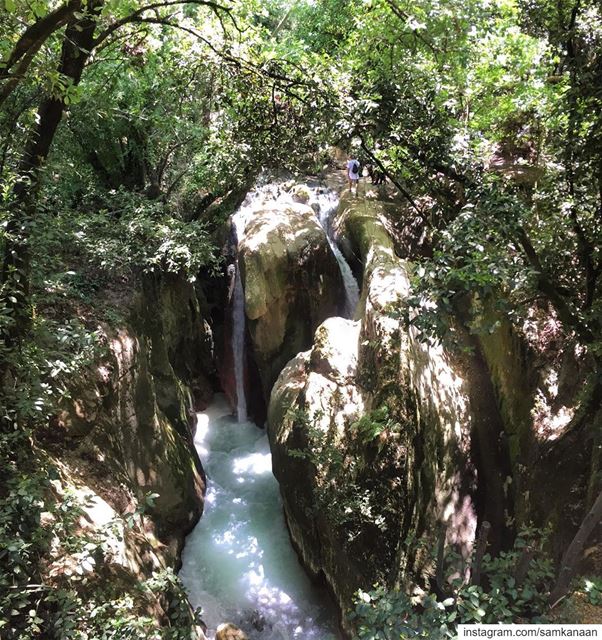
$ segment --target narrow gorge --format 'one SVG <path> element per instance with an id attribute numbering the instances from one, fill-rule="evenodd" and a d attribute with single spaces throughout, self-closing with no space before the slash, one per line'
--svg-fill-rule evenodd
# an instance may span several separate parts
<path id="1" fill-rule="evenodd" d="M 602 7 L 597 0 L 24 0 L 0 1 L 0 640 L 446 640 L 462 637 L 462 625 L 530 625 L 526 633 L 590 636 L 602 628 Z"/>
<path id="2" fill-rule="evenodd" d="M 379 583 L 392 589 L 404 584 L 410 574 L 424 581 L 438 569 L 428 550 L 444 544 L 468 562 L 483 521 L 490 527 L 489 549 L 506 549 L 524 519 L 539 513 L 543 523 L 554 517 L 537 489 L 542 477 L 526 465 L 533 453 L 533 440 L 518 428 L 532 420 L 532 405 L 545 387 L 528 355 L 530 348 L 501 321 L 489 335 L 474 339 L 463 326 L 460 311 L 454 320 L 465 349 L 422 340 L 417 330 L 408 327 L 397 312 L 412 295 L 412 245 L 394 227 L 400 215 L 411 215 L 408 208 L 365 179 L 357 194 L 343 189 L 341 172 L 331 169 L 317 182 L 272 182 L 251 192 L 232 220 L 234 246 L 226 297 L 231 312 L 231 340 L 224 334 L 233 370 L 220 376 L 231 384 L 197 420 L 195 444 L 208 475 L 207 512 L 187 540 L 180 575 L 194 605 L 203 607 L 210 637 L 226 622 L 255 638 L 355 637 L 353 610 L 358 591 Z M 256 407 L 267 407 L 267 437 L 263 433 L 263 408 L 255 415 L 255 423 L 247 422 L 247 393 Z M 361 293 L 343 250 L 353 264 L 361 265 Z M 508 383 L 509 379 L 525 381 L 519 395 Z M 279 483 L 282 505 L 277 496 L 271 470 Z M 326 605 L 330 593 L 338 606 Z M 307 574 L 297 565 L 294 549 Z"/>
<path id="3" fill-rule="evenodd" d="M 333 638 L 338 636 L 338 615 L 324 586 L 313 585 L 303 570 L 290 543 L 277 484 L 273 476 L 270 449 L 265 431 L 247 420 L 246 388 L 265 388 L 260 379 L 253 379 L 246 367 L 246 307 L 259 305 L 251 296 L 264 296 L 265 312 L 261 320 L 271 331 L 280 326 L 281 343 L 268 342 L 269 348 L 281 352 L 283 358 L 290 358 L 300 339 L 306 344 L 316 321 L 338 306 L 329 306 L 329 300 L 341 299 L 339 287 L 343 284 L 344 296 L 337 304 L 342 313 L 353 313 L 358 301 L 358 286 L 347 263 L 330 235 L 332 220 L 339 203 L 337 191 L 326 187 L 288 182 L 267 184 L 252 191 L 232 218 L 235 259 L 227 269 L 230 279 L 228 294 L 232 315 L 231 324 L 232 374 L 223 378 L 235 380 L 230 393 L 236 421 L 231 418 L 232 411 L 225 397 L 218 395 L 211 406 L 197 416 L 195 445 L 208 475 L 205 515 L 188 539 L 182 556 L 183 566 L 180 575 L 194 606 L 202 607 L 210 636 L 227 620 L 258 638 Z M 299 296 L 323 296 L 324 305 L 307 331 L 302 327 L 312 320 L 304 316 Z M 307 279 L 305 292 L 293 284 L 305 268 L 304 260 L 315 261 L 319 251 L 323 257 L 325 245 L 331 250 L 314 269 L 316 282 Z M 321 291 L 324 281 L 322 269 L 333 272 L 332 255 L 336 260 L 342 281 L 333 280 L 330 290 Z M 288 313 L 289 306 L 300 310 L 292 321 L 275 317 L 280 312 Z M 266 345 L 252 340 L 249 332 L 249 351 L 254 354 Z M 265 220 L 260 227 L 252 225 L 261 217 Z M 255 336 L 266 336 L 267 330 L 261 329 Z M 267 371 L 259 369 L 257 375 L 270 375 Z M 248 282 L 254 282 L 257 288 L 246 287 Z"/>

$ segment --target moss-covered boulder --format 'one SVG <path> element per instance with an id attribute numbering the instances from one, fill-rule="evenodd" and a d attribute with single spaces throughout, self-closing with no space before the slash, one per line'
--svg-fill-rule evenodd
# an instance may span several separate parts
<path id="1" fill-rule="evenodd" d="M 449 541 L 466 552 L 474 534 L 476 518 L 467 486 L 462 484 L 460 471 L 467 463 L 466 446 L 471 423 L 466 384 L 440 347 L 420 343 L 401 325 L 397 309 L 410 290 L 406 263 L 396 256 L 394 244 L 387 230 L 384 203 L 344 198 L 339 227 L 364 263 L 360 321 L 353 322 L 331 317 L 317 329 L 312 350 L 298 354 L 283 370 L 271 394 L 268 421 L 274 472 L 280 483 L 288 525 L 301 558 L 313 574 L 325 576 L 343 612 L 343 626 L 352 634 L 349 612 L 356 590 L 380 582 L 393 587 L 400 584 L 411 569 L 426 571 L 429 560 L 425 551 L 407 553 L 406 538 L 425 536 L 434 546 L 440 520 L 449 524 Z"/>
<path id="2" fill-rule="evenodd" d="M 339 268 L 312 207 L 297 203 L 271 206 L 256 212 L 246 227 L 243 238 L 239 245 L 239 258 L 245 293 L 245 307 L 251 346 L 258 369 L 264 396 L 267 401 L 271 389 L 280 371 L 294 355 L 310 346 L 315 329 L 325 318 L 339 314 L 344 308 L 344 288 Z"/>
<path id="3" fill-rule="evenodd" d="M 268 430 L 272 453 L 273 471 L 279 482 L 284 501 L 284 509 L 292 540 L 306 568 L 315 576 L 325 575 L 342 611 L 348 607 L 355 591 L 363 585 L 366 577 L 379 577 L 365 563 L 366 557 L 360 550 L 360 545 L 355 545 L 355 553 L 349 553 L 349 542 L 343 531 L 351 525 L 345 521 L 345 498 L 357 491 L 356 485 L 342 485 L 344 473 L 344 459 L 349 450 L 346 427 L 361 416 L 365 408 L 364 392 L 356 383 L 360 323 L 336 317 L 327 320 L 317 329 L 314 347 L 309 351 L 301 353 L 288 364 L 279 377 L 272 391 L 268 417 Z M 340 451 L 343 457 L 335 462 L 336 453 Z"/>

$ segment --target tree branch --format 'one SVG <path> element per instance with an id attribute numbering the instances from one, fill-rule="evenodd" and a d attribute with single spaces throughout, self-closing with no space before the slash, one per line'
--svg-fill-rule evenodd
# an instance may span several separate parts
<path id="1" fill-rule="evenodd" d="M 81 5 L 80 0 L 70 0 L 66 4 L 62 5 L 28 27 L 23 34 L 19 37 L 6 61 L 0 62 L 0 79 L 7 75 L 9 70 L 33 47 L 37 47 L 37 51 L 46 39 L 53 33 L 65 24 L 71 16 Z"/>
<path id="2" fill-rule="evenodd" d="M 216 55 L 226 62 L 237 68 L 264 78 L 267 77 L 281 82 L 281 90 L 288 95 L 294 98 L 303 104 L 307 104 L 307 100 L 291 90 L 291 87 L 298 86 L 308 86 L 309 82 L 294 80 L 280 73 L 249 63 L 220 50 L 206 38 L 193 28 L 185 26 L 171 20 L 170 17 L 155 17 L 133 16 L 133 13 L 121 26 L 127 23 L 134 24 L 155 24 L 167 26 L 188 33 L 202 42 Z M 96 41 L 98 42 L 102 41 L 100 35 Z M 208 4 L 204 2 L 200 4 Z"/>
<path id="3" fill-rule="evenodd" d="M 6 61 L 0 62 L 0 81 L 4 81 L 0 94 L 0 106 L 5 102 L 23 78 L 35 56 L 43 45 L 53 33 L 66 24 L 76 10 L 81 7 L 81 0 L 70 0 L 67 4 L 63 5 L 28 27 L 15 44 Z"/>
<path id="4" fill-rule="evenodd" d="M 424 212 L 419 208 L 411 194 L 406 190 L 402 184 L 398 182 L 392 174 L 387 170 L 383 164 L 369 149 L 364 139 L 360 134 L 361 145 L 362 149 L 368 156 L 391 181 L 397 188 L 419 215 L 424 218 Z"/>
<path id="5" fill-rule="evenodd" d="M 537 288 L 552 304 L 562 322 L 569 328 L 573 330 L 582 341 L 589 344 L 594 340 L 594 336 L 592 332 L 582 320 L 578 318 L 571 309 L 569 304 L 562 295 L 547 272 L 535 250 L 524 228 L 518 226 L 517 230 L 518 242 L 522 248 L 529 263 L 537 275 L 537 280 L 536 284 Z"/>
<path id="6" fill-rule="evenodd" d="M 190 169 L 191 168 L 187 167 L 181 171 L 174 179 L 171 184 L 166 191 L 163 197 L 164 200 L 167 200 L 175 188 Z"/>
<path id="7" fill-rule="evenodd" d="M 181 5 L 192 4 L 210 7 L 219 18 L 220 11 L 230 15 L 231 9 L 210 0 L 165 0 L 161 2 L 157 2 L 144 6 L 125 17 L 111 24 L 96 37 L 94 46 L 97 46 L 117 30 L 128 23 L 142 22 L 138 19 L 147 11 L 167 7 Z"/>
<path id="8" fill-rule="evenodd" d="M 170 158 L 173 153 L 179 148 L 192 141 L 194 137 L 188 136 L 183 140 L 177 141 L 167 147 L 164 153 L 164 155 L 156 171 L 157 177 L 157 181 L 159 184 L 161 183 Z"/>
<path id="9" fill-rule="evenodd" d="M 411 17 L 393 0 L 385 0 L 387 4 L 395 15 L 406 25 Z M 437 54 L 441 52 L 432 42 L 423 36 L 416 30 L 412 30 L 415 37 L 428 47 L 435 55 L 436 60 L 437 58 Z"/>
<path id="10" fill-rule="evenodd" d="M 598 496 L 594 504 L 583 520 L 578 530 L 562 558 L 557 581 L 555 586 L 551 592 L 549 598 L 549 603 L 552 608 L 566 595 L 582 554 L 584 545 L 592 532 L 602 519 L 602 491 Z"/>
<path id="11" fill-rule="evenodd" d="M 481 579 L 481 575 L 482 561 L 486 551 L 489 534 L 491 530 L 491 524 L 487 521 L 483 521 L 479 532 L 474 560 L 471 569 L 471 585 L 480 585 Z"/>

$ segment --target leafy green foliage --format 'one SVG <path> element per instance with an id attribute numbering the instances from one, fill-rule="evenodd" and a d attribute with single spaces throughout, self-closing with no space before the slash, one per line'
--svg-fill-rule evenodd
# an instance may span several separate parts
<path id="1" fill-rule="evenodd" d="M 402 189 L 424 241 L 414 276 L 416 295 L 401 313 L 426 336 L 450 336 L 457 315 L 475 333 L 496 329 L 487 304 L 520 325 L 532 304 L 555 309 L 568 334 L 573 330 L 595 356 L 602 346 L 600 320 L 602 137 L 601 54 L 602 16 L 598 2 L 559 3 L 548 0 L 466 0 L 460 4 L 451 0 L 271 1 L 247 0 L 221 8 L 184 3 L 145 10 L 142 2 L 107 0 L 98 15 L 69 8 L 67 23 L 81 29 L 81 20 L 93 19 L 98 40 L 80 81 L 60 71 L 67 35 L 61 20 L 18 62 L 12 54 L 24 31 L 62 6 L 57 0 L 5 0 L 0 5 L 0 247 L 5 254 L 0 295 L 0 334 L 11 336 L 24 317 L 33 320 L 16 342 L 0 342 L 3 444 L 14 453 L 26 449 L 34 431 L 45 427 L 70 384 L 103 348 L 95 326 L 99 317 L 118 322 L 118 313 L 102 296 L 106 288 L 128 296 L 139 273 L 174 273 L 192 280 L 219 265 L 210 233 L 228 212 L 229 195 L 244 191 L 262 169 L 316 170 L 328 143 L 354 144 L 367 161 L 374 155 Z M 43 506 L 57 521 L 59 539 L 91 567 L 101 562 L 100 542 L 88 541 L 96 550 L 71 547 L 80 505 L 70 498 L 60 501 L 66 513 L 54 513 L 50 498 L 53 477 L 8 459 L 6 504 L 7 596 L 3 610 L 18 612 L 2 623 L 38 633 L 38 599 L 66 637 L 109 637 L 140 633 L 149 620 L 125 597 L 109 593 L 97 601 L 72 590 L 37 591 L 43 561 L 52 546 L 51 528 L 35 524 Z M 306 417 L 308 448 L 291 454 L 310 461 L 319 474 L 317 501 L 351 540 L 368 524 L 379 532 L 392 529 L 393 516 L 379 498 L 378 486 L 368 481 L 366 468 L 387 456 L 386 443 L 402 431 L 389 411 L 381 408 L 352 425 L 356 459 L 344 459 L 334 433 L 317 431 Z M 463 604 L 423 603 L 430 626 L 445 615 L 473 616 L 480 610 L 524 608 L 534 599 L 508 582 L 508 556 L 490 560 L 490 590 L 465 590 Z M 36 171 L 23 170 L 24 152 L 43 135 L 36 128 L 49 97 L 69 108 Z M 16 184 L 27 190 L 26 207 L 15 207 Z M 6 286 L 13 276 L 22 286 L 23 298 Z M 16 247 L 24 254 L 18 270 L 10 263 Z M 343 473 L 349 480 L 344 491 L 332 490 Z M 396 603 L 413 620 L 408 603 Z M 166 576 L 157 588 L 171 589 Z"/>
<path id="2" fill-rule="evenodd" d="M 584 578 L 580 588 L 587 596 L 589 603 L 595 606 L 599 606 L 602 605 L 602 578 L 593 576 L 592 577 Z"/>
<path id="3" fill-rule="evenodd" d="M 137 583 L 116 570 L 110 579 L 99 579 L 102 572 L 110 571 L 114 540 L 123 534 L 125 523 L 117 518 L 98 531 L 83 527 L 80 520 L 86 518 L 87 497 L 73 491 L 65 481 L 60 470 L 36 444 L 31 435 L 21 429 L 0 434 L 0 595 L 0 635 L 8 640 L 32 640 L 40 638 L 106 640 L 123 637 L 180 640 L 189 640 L 193 620 L 183 588 L 172 570 L 160 570 L 148 579 Z M 152 613 L 152 601 L 166 600 L 166 615 L 169 626 L 159 627 L 160 616 Z"/>
<path id="4" fill-rule="evenodd" d="M 362 417 L 351 425 L 351 429 L 357 431 L 361 442 L 364 444 L 368 444 L 376 440 L 384 433 L 391 433 L 400 430 L 400 425 L 390 417 L 388 406 L 384 405 Z"/>
<path id="5" fill-rule="evenodd" d="M 495 299 L 496 309 L 517 321 L 526 314 L 527 308 L 522 302 L 528 299 L 534 285 L 535 274 L 532 268 L 525 264 L 515 240 L 515 234 L 522 221 L 525 211 L 512 193 L 505 194 L 498 189 L 499 179 L 493 176 L 484 180 L 458 214 L 438 235 L 437 246 L 431 258 L 415 266 L 413 275 L 414 295 L 406 301 L 406 320 L 418 328 L 422 335 L 445 337 L 451 330 L 449 318 L 461 308 L 467 296 L 472 295 L 482 300 Z M 483 317 L 471 327 L 476 332 L 492 332 L 496 325 L 487 325 Z"/>
<path id="6" fill-rule="evenodd" d="M 389 485 L 390 492 L 385 493 L 379 478 L 374 478 L 378 465 L 375 460 L 382 459 L 387 460 L 390 453 L 386 444 L 398 434 L 400 427 L 392 418 L 387 407 L 383 406 L 361 418 L 351 425 L 347 437 L 337 432 L 334 426 L 325 432 L 319 425 L 321 418 L 319 414 L 310 415 L 303 409 L 290 410 L 289 416 L 304 435 L 306 442 L 302 448 L 289 450 L 288 456 L 308 461 L 314 468 L 312 511 L 327 519 L 330 525 L 339 531 L 348 546 L 364 553 L 367 547 L 362 541 L 367 537 L 379 536 L 383 539 L 381 552 L 388 557 L 394 548 L 392 540 L 396 536 L 397 513 L 399 494 L 397 483 L 393 482 Z"/>
<path id="7" fill-rule="evenodd" d="M 59 226 L 59 237 L 71 239 L 73 253 L 83 258 L 88 269 L 99 272 L 101 282 L 115 276 L 142 273 L 175 273 L 194 280 L 201 268 L 215 268 L 218 263 L 215 256 L 215 247 L 211 244 L 205 225 L 197 221 L 186 222 L 163 214 L 163 206 L 159 203 L 150 203 L 133 198 L 126 193 L 122 198 L 115 197 L 121 207 L 117 214 L 102 209 L 97 212 L 72 216 L 62 220 L 54 220 L 55 225 Z"/>
<path id="8" fill-rule="evenodd" d="M 62 399 L 68 396 L 70 383 L 73 377 L 80 373 L 97 358 L 103 349 L 98 332 L 87 329 L 81 322 L 74 318 L 64 323 L 41 317 L 34 322 L 32 337 L 34 338 L 24 346 L 17 358 L 14 353 L 8 353 L 5 357 L 5 362 L 11 362 L 14 379 L 13 384 L 5 389 L 1 417 L 5 424 L 17 423 L 30 425 L 44 423 L 57 409 Z"/>
<path id="9" fill-rule="evenodd" d="M 368 162 L 375 157 L 403 190 L 408 209 L 406 225 L 419 224 L 422 237 L 417 293 L 407 316 L 425 335 L 443 336 L 454 327 L 450 320 L 463 296 L 490 296 L 499 302 L 499 311 L 521 326 L 532 303 L 553 309 L 568 333 L 573 332 L 597 354 L 601 340 L 599 282 L 602 240 L 600 223 L 601 99 L 598 89 L 601 65 L 602 16 L 597 2 L 561 4 L 543 0 L 519 2 L 469 0 L 460 4 L 444 1 L 370 0 L 343 8 L 336 2 L 325 0 L 313 11 L 309 3 L 296 10 L 309 18 L 296 28 L 300 37 L 330 57 L 338 71 L 338 128 L 347 143 L 355 144 Z M 488 331 L 477 314 L 467 320 L 472 330 Z"/>
<path id="10" fill-rule="evenodd" d="M 267 10 L 252 2 L 221 8 L 218 3 L 152 5 L 147 11 L 142 3 L 117 0 L 95 3 L 7 0 L 0 7 L 0 247 L 5 259 L 0 281 L 0 341 L 2 469 L 0 517 L 1 527 L 0 636 L 10 638 L 190 638 L 191 617 L 185 596 L 174 574 L 164 571 L 141 583 L 114 575 L 103 532 L 83 533 L 79 522 L 83 515 L 81 500 L 56 489 L 60 474 L 41 448 L 40 438 L 56 439 L 53 419 L 77 378 L 96 360 L 104 347 L 97 323 L 101 320 L 120 321 L 140 274 L 174 274 L 192 281 L 220 266 L 210 232 L 216 210 L 219 225 L 232 209 L 209 208 L 227 201 L 228 195 L 248 188 L 263 168 L 296 167 L 308 153 L 318 153 L 331 136 L 327 66 L 314 56 L 313 73 L 307 73 L 306 52 L 294 43 L 272 42 L 270 36 L 280 18 L 279 7 Z M 96 42 L 81 79 L 64 67 L 65 53 L 71 46 L 70 28 L 81 35 L 85 21 L 92 21 Z M 35 150 L 26 169 L 22 158 L 43 138 L 46 149 Z M 19 39 L 41 26 L 40 40 Z M 134 513 L 121 525 L 134 526 L 141 513 Z M 60 107 L 53 122 L 44 118 L 49 110 Z M 85 60 L 83 46 L 74 57 Z M 66 565 L 53 573 L 59 560 Z M 163 612 L 152 611 L 163 601 Z"/>
<path id="11" fill-rule="evenodd" d="M 514 573 L 525 543 L 525 538 L 519 535 L 513 551 L 503 552 L 496 558 L 486 555 L 483 560 L 482 569 L 484 587 L 467 584 L 463 577 L 452 580 L 453 596 L 439 599 L 433 592 L 412 597 L 401 591 L 391 591 L 379 586 L 369 592 L 360 591 L 357 596 L 355 609 L 352 616 L 361 640 L 397 639 L 418 637 L 433 638 L 451 638 L 457 636 L 457 624 L 541 621 L 547 608 L 546 598 L 552 585 L 554 574 L 551 561 L 544 555 L 531 560 L 526 578 L 518 585 Z"/>

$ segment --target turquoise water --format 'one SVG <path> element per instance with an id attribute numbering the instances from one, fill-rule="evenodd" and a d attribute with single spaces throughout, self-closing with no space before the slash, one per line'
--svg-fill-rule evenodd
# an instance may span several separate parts
<path id="1" fill-rule="evenodd" d="M 336 611 L 327 593 L 312 583 L 301 566 L 290 542 L 283 515 L 278 485 L 271 471 L 271 458 L 266 432 L 249 422 L 237 423 L 224 397 L 220 395 L 208 410 L 199 414 L 195 443 L 208 477 L 208 486 L 204 515 L 187 539 L 182 557 L 183 565 L 180 573 L 193 607 L 203 607 L 203 618 L 208 627 L 208 637 L 213 637 L 216 627 L 223 622 L 233 622 L 245 630 L 251 640 L 290 640 L 297 638 L 307 640 L 327 640 L 336 637 Z"/>

